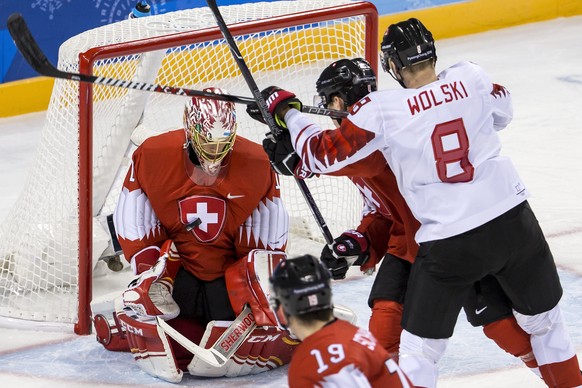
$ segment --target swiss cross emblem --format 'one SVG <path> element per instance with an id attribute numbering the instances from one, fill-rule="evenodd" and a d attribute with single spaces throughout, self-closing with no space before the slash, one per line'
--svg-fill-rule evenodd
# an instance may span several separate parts
<path id="1" fill-rule="evenodd" d="M 195 195 L 178 201 L 181 221 L 185 226 L 189 224 L 197 218 L 200 218 L 200 224 L 191 230 L 195 237 L 202 242 L 210 242 L 216 239 L 222 230 L 224 225 L 226 212 L 226 203 L 223 199 L 209 196 L 201 196 Z"/>

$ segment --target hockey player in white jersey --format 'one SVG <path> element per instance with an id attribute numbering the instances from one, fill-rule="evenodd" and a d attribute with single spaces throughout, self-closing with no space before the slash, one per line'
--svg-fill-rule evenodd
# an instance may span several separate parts
<path id="1" fill-rule="evenodd" d="M 563 293 L 553 258 L 540 226 L 527 201 L 529 193 L 510 160 L 500 155 L 501 143 L 497 133 L 512 121 L 512 98 L 506 88 L 493 83 L 481 67 L 471 62 L 461 62 L 436 75 L 436 52 L 432 35 L 418 19 L 410 19 L 390 26 L 384 36 L 381 47 L 383 69 L 391 74 L 405 89 L 373 92 L 354 104 L 350 114 L 337 129 L 324 131 L 307 116 L 296 109 L 298 102 L 293 93 L 272 88 L 267 100 L 270 110 L 282 127 L 288 129 L 293 146 L 309 170 L 319 174 L 329 174 L 355 163 L 380 150 L 396 176 L 400 191 L 421 225 L 416 235 L 420 248 L 411 272 L 403 313 L 400 364 L 416 386 L 434 387 L 438 378 L 437 363 L 444 352 L 463 302 L 473 283 L 490 274 L 496 278 L 511 301 L 517 322 L 531 337 L 532 347 L 545 383 L 552 387 L 571 387 L 582 386 L 579 364 L 570 339 L 565 329 L 558 303 Z"/>

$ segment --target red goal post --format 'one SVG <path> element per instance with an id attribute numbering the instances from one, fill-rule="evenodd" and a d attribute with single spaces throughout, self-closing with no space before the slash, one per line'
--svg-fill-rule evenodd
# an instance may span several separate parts
<path id="1" fill-rule="evenodd" d="M 98 259 L 111 254 L 105 217 L 113 211 L 131 153 L 135 147 L 130 140 L 137 142 L 152 134 L 181 127 L 184 97 L 102 86 L 56 79 L 35 165 L 20 197 L 0 231 L 0 320 L 37 322 L 43 327 L 73 326 L 76 333 L 87 334 L 91 331 L 90 303 L 94 294 L 93 281 L 103 283 L 102 277 L 113 278 L 119 274 L 104 272 Z M 342 58 L 365 57 L 377 71 L 378 53 L 378 19 L 375 7 L 371 3 L 343 0 L 301 0 L 219 7 L 260 89 L 274 84 L 293 91 L 309 106 L 315 91 L 315 81 L 323 68 L 333 61 Z M 251 95 L 208 8 L 199 8 L 120 22 L 82 33 L 61 45 L 58 67 L 62 70 L 122 79 L 195 89 L 218 85 L 234 95 Z M 332 233 L 336 235 L 358 223 L 362 202 L 352 183 L 342 178 L 321 177 L 309 180 L 308 184 Z M 323 238 L 292 179 L 282 181 L 282 195 L 291 216 L 290 249 L 306 249 L 306 241 L 313 242 L 313 250 L 320 250 Z M 260 142 L 267 129 L 248 118 L 243 105 L 238 105 L 239 135 Z M 332 126 L 328 117 L 317 117 L 322 126 Z M 96 267 L 101 277 L 93 278 Z"/>

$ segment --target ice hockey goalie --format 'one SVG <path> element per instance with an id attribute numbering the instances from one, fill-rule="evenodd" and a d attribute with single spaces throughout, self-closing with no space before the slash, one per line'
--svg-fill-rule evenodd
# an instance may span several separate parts
<path id="1" fill-rule="evenodd" d="M 180 382 L 185 371 L 194 376 L 215 377 L 227 376 L 231 377 L 259 373 L 279 367 L 288 363 L 298 342 L 286 332 L 277 328 L 275 319 L 268 305 L 268 300 L 262 280 L 268 280 L 270 270 L 280 261 L 285 259 L 285 253 L 263 250 L 252 250 L 247 257 L 237 261 L 226 270 L 226 281 L 232 306 L 244 306 L 234 321 L 220 320 L 211 321 L 204 327 L 194 319 L 178 316 L 177 306 L 173 305 L 171 295 L 158 291 L 159 285 L 164 286 L 164 275 L 167 263 L 177 259 L 170 240 L 162 249 L 160 257 L 153 267 L 137 276 L 120 297 L 110 295 L 93 302 L 94 322 L 97 339 L 106 349 L 114 351 L 131 351 L 139 367 L 148 374 L 173 383 Z"/>

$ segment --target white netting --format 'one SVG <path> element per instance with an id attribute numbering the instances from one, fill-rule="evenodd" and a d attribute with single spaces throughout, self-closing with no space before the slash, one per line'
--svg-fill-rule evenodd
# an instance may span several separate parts
<path id="1" fill-rule="evenodd" d="M 134 138 L 181 127 L 184 97 L 101 86 L 93 86 L 91 99 L 80 98 L 78 82 L 56 80 L 38 153 L 22 194 L 0 230 L 0 316 L 40 321 L 77 323 L 79 290 L 85 287 L 78 268 L 85 255 L 79 255 L 79 181 L 83 182 L 84 173 L 79 171 L 79 159 L 91 154 L 79 147 L 79 129 L 87 131 L 83 124 L 88 118 L 93 127 L 92 154 L 93 264 L 107 246 L 104 218 L 113 211 L 132 147 L 129 139 L 136 128 Z M 192 32 L 217 26 L 208 7 L 119 22 L 83 33 L 68 40 L 60 47 L 58 67 L 71 73 L 86 71 L 79 67 L 79 54 L 96 60 L 91 65 L 93 75 L 195 89 L 213 86 L 224 88 L 234 95 L 252 96 L 223 38 L 204 39 Z M 270 26 L 235 37 L 240 50 L 260 89 L 273 84 L 294 91 L 306 105 L 311 105 L 315 89 L 315 81 L 323 68 L 338 58 L 365 57 L 365 19 L 362 15 L 343 17 L 321 22 L 298 22 L 289 27 Z M 344 178 L 320 177 L 307 182 L 333 235 L 357 224 L 362 202 L 352 184 Z M 346 0 L 300 0 L 238 5 L 219 8 L 227 24 L 270 19 L 277 16 L 354 3 Z M 310 244 L 319 253 L 323 237 L 293 179 L 283 179 L 282 194 L 292 219 L 291 250 L 300 253 Z M 248 118 L 244 105 L 238 105 L 239 135 L 260 142 L 268 128 Z M 313 116 L 324 126 L 331 126 L 330 118 Z M 115 48 L 100 54 L 91 49 L 96 47 Z M 172 34 L 171 42 L 163 37 Z"/>

